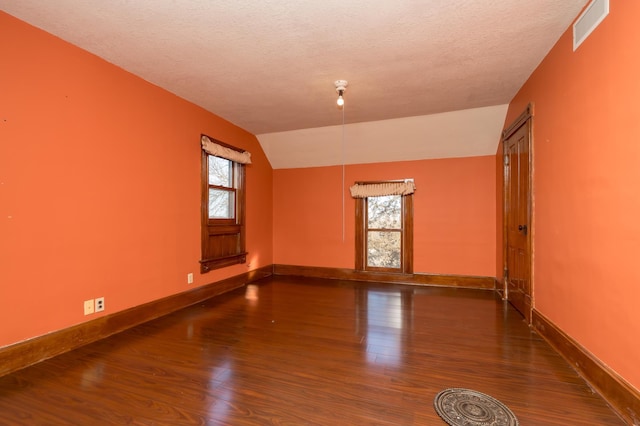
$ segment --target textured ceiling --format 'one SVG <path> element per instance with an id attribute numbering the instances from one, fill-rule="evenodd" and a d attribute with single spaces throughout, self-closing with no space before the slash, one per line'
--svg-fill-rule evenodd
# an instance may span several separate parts
<path id="1" fill-rule="evenodd" d="M 255 134 L 337 125 L 343 118 L 336 110 L 333 80 L 348 79 L 346 123 L 355 123 L 425 115 L 508 103 L 515 93 L 585 4 L 586 0 L 408 0 L 402 1 L 380 0 L 129 0 L 0 0 L 0 9 L 85 49 L 234 123 Z"/>

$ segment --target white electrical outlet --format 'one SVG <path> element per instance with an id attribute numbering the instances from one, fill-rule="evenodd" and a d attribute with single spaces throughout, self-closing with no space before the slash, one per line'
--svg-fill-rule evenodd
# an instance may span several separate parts
<path id="1" fill-rule="evenodd" d="M 194 280 L 193 273 L 188 273 L 187 276 L 187 283 L 189 284 L 193 284 Z"/>
<path id="2" fill-rule="evenodd" d="M 100 297 L 95 299 L 95 312 L 100 312 L 104 311 L 105 307 L 105 301 L 104 297 Z"/>
<path id="3" fill-rule="evenodd" d="M 87 315 L 95 313 L 94 312 L 94 301 L 95 300 L 92 299 L 84 301 L 84 315 Z"/>

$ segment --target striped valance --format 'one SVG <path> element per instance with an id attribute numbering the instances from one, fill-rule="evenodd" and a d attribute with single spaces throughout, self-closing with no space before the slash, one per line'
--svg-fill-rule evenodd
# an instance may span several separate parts
<path id="1" fill-rule="evenodd" d="M 353 198 L 363 198 L 390 195 L 407 195 L 415 193 L 415 185 L 413 179 L 407 179 L 403 181 L 375 182 L 359 182 L 349 188 Z"/>
<path id="2" fill-rule="evenodd" d="M 239 163 L 244 164 L 251 164 L 251 154 L 247 151 L 242 152 L 223 146 L 212 141 L 211 139 L 204 135 L 202 135 L 201 140 L 202 149 L 209 154 Z"/>

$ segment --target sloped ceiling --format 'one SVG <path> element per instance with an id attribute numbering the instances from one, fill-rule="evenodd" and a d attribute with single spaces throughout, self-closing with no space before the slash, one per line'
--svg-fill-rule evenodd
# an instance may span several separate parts
<path id="1" fill-rule="evenodd" d="M 347 164 L 386 162 L 433 158 L 445 158 L 490 155 L 495 154 L 508 105 L 495 106 L 421 116 L 385 120 L 323 127 L 260 135 L 259 139 L 274 168 L 293 168 Z"/>
<path id="2" fill-rule="evenodd" d="M 506 105 L 587 2 L 584 0 L 413 0 L 400 1 L 378 0 L 179 0 L 104 1 L 100 0 L 0 0 L 0 9 L 95 54 L 226 119 L 257 135 L 274 167 L 294 167 L 315 162 L 300 159 L 300 155 L 316 158 L 317 165 L 327 163 L 334 154 L 305 139 L 302 144 L 310 150 L 291 157 L 283 156 L 300 137 L 324 132 L 320 128 L 347 123 L 353 138 L 364 128 L 365 135 L 382 126 L 403 140 L 411 140 L 420 146 L 403 147 L 417 155 L 460 155 L 466 145 L 476 152 L 468 137 L 447 140 L 452 152 L 425 145 L 443 143 L 441 139 L 401 133 L 405 122 L 397 119 L 460 111 L 458 126 L 467 125 L 477 108 L 478 117 L 494 121 L 494 153 L 505 114 L 488 117 L 484 107 Z M 334 80 L 349 80 L 344 115 L 336 108 Z M 386 147 L 369 138 L 367 159 L 349 158 L 354 162 L 388 158 Z M 407 122 L 423 122 L 414 132 L 442 133 L 447 130 L 424 130 L 438 118 L 413 118 Z"/>

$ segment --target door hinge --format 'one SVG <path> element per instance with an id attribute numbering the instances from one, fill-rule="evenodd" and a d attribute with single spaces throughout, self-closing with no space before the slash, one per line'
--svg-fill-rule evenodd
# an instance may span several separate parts
<path id="1" fill-rule="evenodd" d="M 509 280 L 508 279 L 508 269 L 506 268 L 504 268 L 504 271 L 503 276 L 505 281 Z"/>
<path id="2" fill-rule="evenodd" d="M 503 158 L 504 167 L 505 166 L 509 166 L 509 156 L 505 155 Z"/>

